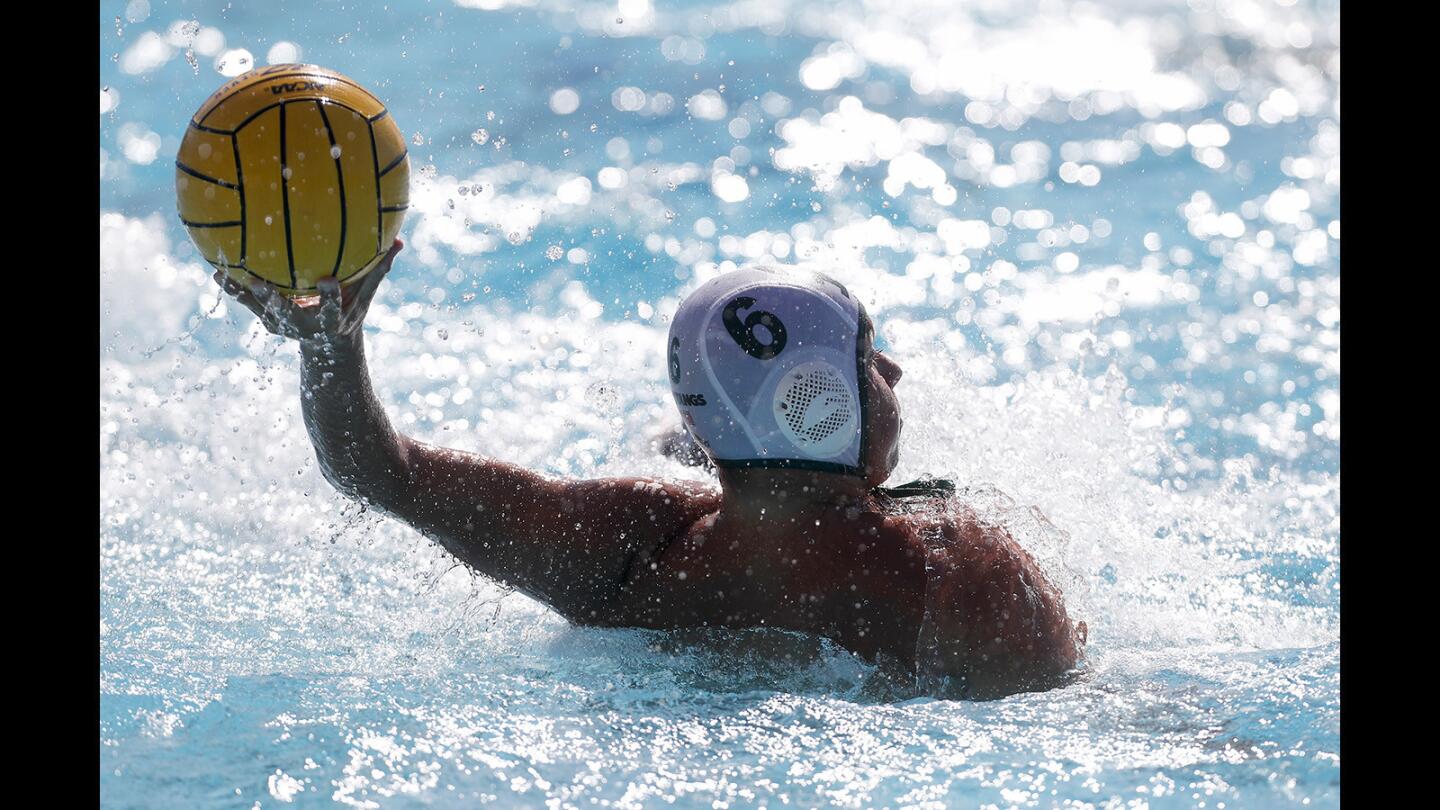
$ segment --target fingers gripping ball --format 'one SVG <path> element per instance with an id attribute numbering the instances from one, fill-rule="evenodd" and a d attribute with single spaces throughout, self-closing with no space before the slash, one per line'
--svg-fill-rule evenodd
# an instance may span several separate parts
<path id="1" fill-rule="evenodd" d="M 314 295 L 319 279 L 332 277 L 344 284 L 358 280 L 380 263 L 396 237 L 408 205 L 409 167 L 403 136 L 381 101 L 346 76 L 314 65 L 273 65 L 235 78 L 215 92 L 191 118 L 177 157 L 176 180 L 179 216 L 207 261 L 242 283 L 260 278 L 288 295 Z"/>

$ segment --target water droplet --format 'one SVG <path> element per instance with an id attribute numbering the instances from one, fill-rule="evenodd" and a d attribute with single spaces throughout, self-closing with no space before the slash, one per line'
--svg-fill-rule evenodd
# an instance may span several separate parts
<path id="1" fill-rule="evenodd" d="M 485 92 L 487 86 L 483 84 L 479 84 L 477 88 L 478 92 Z"/>
<path id="2" fill-rule="evenodd" d="M 444 341 L 448 340 L 449 334 L 448 330 L 441 328 L 443 329 L 437 329 L 437 335 L 440 340 Z"/>
<path id="3" fill-rule="evenodd" d="M 563 256 L 564 252 L 563 248 L 559 245 L 551 245 L 546 250 L 545 254 L 551 261 L 558 260 Z"/>
<path id="4" fill-rule="evenodd" d="M 273 224 L 273 218 L 269 215 L 264 216 L 264 222 L 267 226 Z"/>
<path id="5" fill-rule="evenodd" d="M 489 134 L 487 130 L 482 128 L 476 130 L 471 134 L 471 138 L 476 144 L 481 145 L 485 144 L 489 139 Z"/>
<path id="6" fill-rule="evenodd" d="M 593 383 L 588 386 L 584 394 L 585 400 L 595 410 L 607 413 L 613 413 L 619 406 L 620 398 L 617 386 L 611 381 L 605 380 Z"/>
<path id="7" fill-rule="evenodd" d="M 412 139 L 412 144 L 416 146 L 424 146 L 424 138 L 422 134 L 417 131 L 413 134 Z"/>
<path id="8" fill-rule="evenodd" d="M 288 181 L 292 175 L 292 170 L 287 166 L 282 168 L 282 178 Z"/>
<path id="9" fill-rule="evenodd" d="M 330 154 L 333 159 L 338 159 L 342 153 L 342 148 L 338 145 L 333 145 L 330 150 Z"/>
<path id="10" fill-rule="evenodd" d="M 673 223 L 676 219 L 678 215 L 673 211 L 667 210 L 664 215 L 667 221 Z"/>

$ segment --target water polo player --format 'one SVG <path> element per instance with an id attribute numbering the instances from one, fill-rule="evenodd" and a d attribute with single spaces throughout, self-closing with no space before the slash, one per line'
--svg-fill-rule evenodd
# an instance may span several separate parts
<path id="1" fill-rule="evenodd" d="M 636 478 L 553 480 L 508 463 L 418 442 L 395 431 L 370 387 L 361 328 L 368 306 L 401 246 L 398 240 L 379 268 L 351 287 L 322 281 L 320 301 L 306 306 L 257 281 L 248 289 L 218 278 L 271 332 L 301 341 L 303 415 L 325 477 L 339 490 L 414 526 L 478 572 L 518 588 L 578 624 L 666 629 L 771 627 L 822 635 L 869 660 L 900 667 L 933 693 L 981 698 L 1057 686 L 1074 671 L 1082 654 L 1084 630 L 1068 618 L 1059 590 L 1010 534 L 950 500 L 943 481 L 881 488 L 897 462 L 902 422 L 894 389 L 902 370 L 873 347 L 873 327 L 856 296 L 825 275 L 790 269 L 745 269 L 718 276 L 691 294 L 675 313 L 666 346 L 669 380 L 685 426 L 716 468 L 720 486 Z"/>

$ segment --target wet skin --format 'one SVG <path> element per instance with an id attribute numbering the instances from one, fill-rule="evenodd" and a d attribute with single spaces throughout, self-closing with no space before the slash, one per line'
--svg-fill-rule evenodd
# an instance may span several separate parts
<path id="1" fill-rule="evenodd" d="M 894 389 L 902 374 L 898 364 L 868 348 L 873 332 L 864 325 L 869 397 L 863 477 L 792 470 L 720 470 L 720 486 L 642 478 L 550 479 L 508 463 L 418 442 L 395 431 L 370 387 L 361 328 L 368 306 L 402 245 L 398 240 L 389 255 L 367 277 L 342 289 L 327 280 L 315 299 L 287 299 L 260 281 L 246 288 L 217 274 L 217 282 L 256 314 L 271 332 L 301 341 L 303 415 L 323 473 L 337 489 L 409 524 L 478 572 L 526 592 L 577 624 L 672 629 L 702 627 L 773 627 L 823 635 L 867 659 L 891 663 L 930 679 L 947 678 L 961 696 L 983 698 L 1056 686 L 1077 666 L 1084 645 L 1084 624 L 1073 625 L 1060 594 L 1028 553 L 1001 527 L 983 523 L 971 511 L 936 497 L 919 507 L 899 504 L 874 491 L 896 467 L 902 422 Z"/>

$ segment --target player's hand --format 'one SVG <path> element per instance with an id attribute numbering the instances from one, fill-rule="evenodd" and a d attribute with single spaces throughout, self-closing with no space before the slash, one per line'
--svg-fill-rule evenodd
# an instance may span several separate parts
<path id="1" fill-rule="evenodd" d="M 217 271 L 213 279 L 227 292 L 256 315 L 270 333 L 305 342 L 325 342 L 332 339 L 351 337 L 359 333 L 371 302 L 380 284 L 391 269 L 394 258 L 403 247 L 403 241 L 396 239 L 391 249 L 374 269 L 358 282 L 343 288 L 333 277 L 318 281 L 319 295 L 300 298 L 288 298 L 267 282 L 255 279 L 245 286 L 229 277 L 222 271 Z"/>

